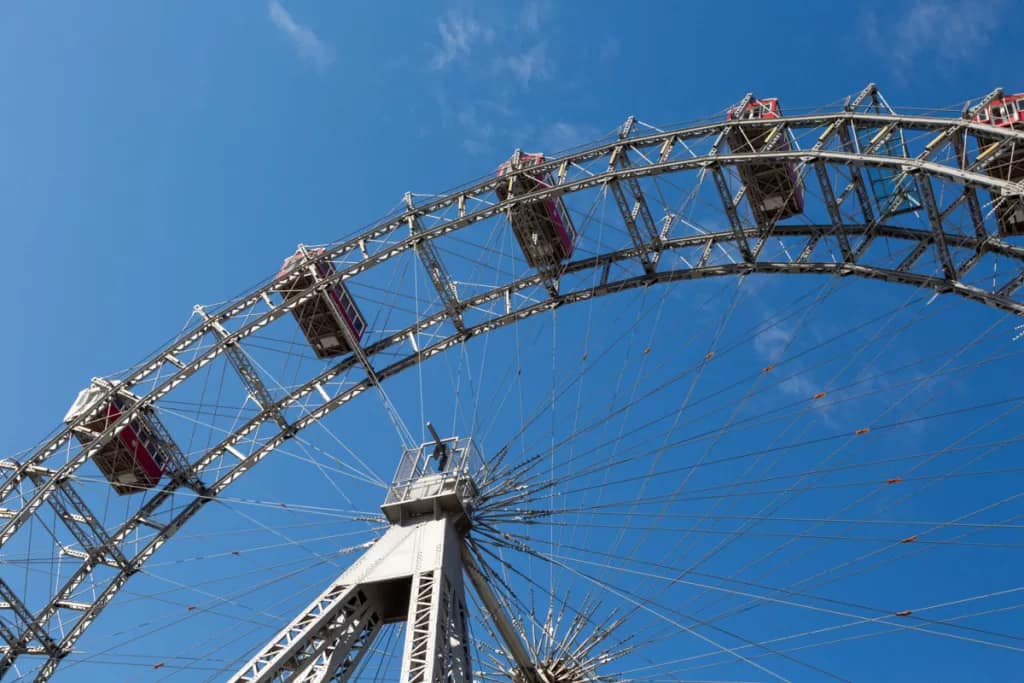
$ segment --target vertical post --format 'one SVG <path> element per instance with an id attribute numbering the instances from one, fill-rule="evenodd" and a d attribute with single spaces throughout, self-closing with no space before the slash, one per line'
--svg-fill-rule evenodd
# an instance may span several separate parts
<path id="1" fill-rule="evenodd" d="M 230 679 L 234 683 L 344 683 L 356 672 L 374 637 L 385 623 L 406 622 L 400 678 L 401 683 L 471 683 L 472 677 L 463 569 L 467 555 L 465 535 L 471 527 L 471 511 L 478 495 L 472 472 L 477 452 L 471 439 L 441 439 L 432 425 L 427 424 L 435 441 L 405 450 L 382 510 L 392 526 L 331 585 Z M 527 683 L 539 683 L 529 657 L 486 585 L 481 595 L 509 645 Z M 483 578 L 471 558 L 465 567 L 477 589 Z M 440 455 L 445 461 L 437 472 L 427 465 Z"/>
<path id="2" fill-rule="evenodd" d="M 453 521 L 443 514 L 437 518 L 424 518 L 406 525 L 396 524 L 231 679 L 236 683 L 266 683 L 290 680 L 307 681 L 348 680 L 383 623 L 407 621 L 401 676 L 402 683 L 470 683 L 471 677 L 461 555 L 462 538 Z"/>
<path id="3" fill-rule="evenodd" d="M 469 682 L 471 678 L 469 663 L 468 636 L 465 619 L 465 605 L 460 547 L 462 542 L 450 520 L 435 522 L 444 526 L 438 529 L 441 538 L 423 538 L 441 551 L 436 554 L 417 552 L 418 571 L 412 578 L 401 677 L 402 683 Z"/>

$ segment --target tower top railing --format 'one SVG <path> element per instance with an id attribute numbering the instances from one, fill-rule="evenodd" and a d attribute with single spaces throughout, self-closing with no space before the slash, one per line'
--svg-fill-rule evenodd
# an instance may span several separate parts
<path id="1" fill-rule="evenodd" d="M 460 527 L 469 522 L 469 515 L 478 495 L 476 480 L 482 480 L 485 474 L 485 467 L 481 453 L 472 439 L 467 437 L 451 437 L 443 439 L 439 438 L 414 448 L 404 448 L 399 464 L 382 509 L 392 522 L 399 523 L 427 514 L 451 514 L 458 518 Z"/>

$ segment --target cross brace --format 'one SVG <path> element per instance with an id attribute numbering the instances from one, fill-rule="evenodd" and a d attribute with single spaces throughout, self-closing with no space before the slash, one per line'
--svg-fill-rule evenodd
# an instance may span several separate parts
<path id="1" fill-rule="evenodd" d="M 87 507 L 84 501 L 74 489 L 70 481 L 64 480 L 59 483 L 47 501 L 71 532 L 79 544 L 87 553 L 95 555 L 115 567 L 126 570 L 129 566 L 129 562 L 115 542 Z"/>
<path id="2" fill-rule="evenodd" d="M 866 225 L 874 222 L 874 214 L 861 171 L 863 165 L 858 162 L 852 162 L 851 182 L 841 193 L 840 201 L 848 195 L 850 191 L 855 191 Z M 846 152 L 855 154 L 856 150 L 848 125 L 842 125 L 838 131 L 842 148 Z"/>
<path id="3" fill-rule="evenodd" d="M 720 166 L 715 163 L 710 170 L 724 208 L 737 245 L 745 262 L 750 263 L 755 262 L 755 256 L 751 250 L 734 201 L 729 193 L 727 180 Z"/>
<path id="4" fill-rule="evenodd" d="M 415 250 L 427 271 L 433 285 L 439 296 L 443 306 L 456 328 L 461 332 L 465 329 L 462 318 L 462 307 L 458 299 L 455 283 L 441 260 L 436 248 L 430 239 L 421 239 L 415 246 Z M 423 231 L 418 216 L 410 213 L 407 219 L 410 233 L 413 237 Z M 404 197 L 405 204 L 411 213 L 414 208 L 411 193 L 407 192 Z"/>
<path id="5" fill-rule="evenodd" d="M 284 431 L 294 433 L 294 429 L 287 421 L 277 407 L 273 398 L 248 356 L 237 343 L 229 342 L 225 344 L 224 352 L 230 363 L 242 381 L 250 397 L 257 405 L 261 411 L 269 411 L 273 419 Z M 221 342 L 231 336 L 219 321 L 213 320 L 212 327 L 214 333 Z M 195 310 L 204 320 L 209 321 L 210 317 L 201 306 L 196 305 Z"/>
<path id="6" fill-rule="evenodd" d="M 442 516 L 391 528 L 230 680 L 236 683 L 263 683 L 271 681 L 347 681 L 384 623 L 407 622 L 401 680 L 405 683 L 469 683 L 472 679 L 460 551 L 461 539 L 451 520 Z"/>
<path id="7" fill-rule="evenodd" d="M 824 202 L 826 205 L 833 228 L 833 232 L 838 239 L 844 262 L 853 262 L 853 254 L 848 236 L 844 229 L 838 205 L 835 198 L 831 182 L 826 167 L 822 164 L 815 162 L 814 166 L 822 192 Z"/>
<path id="8" fill-rule="evenodd" d="M 52 656 L 59 656 L 59 647 L 46 630 L 39 625 L 32 617 L 31 613 L 17 595 L 6 582 L 0 579 L 0 598 L 3 602 L 2 607 L 13 611 L 24 630 L 22 637 L 10 645 L 5 659 L 27 647 L 29 640 L 33 637 L 39 641 L 48 654 Z M 9 627 L 5 626 L 5 631 L 10 631 Z"/>
<path id="9" fill-rule="evenodd" d="M 628 176 L 624 181 L 633 200 L 631 206 L 618 178 L 608 183 L 635 246 L 640 250 L 640 257 L 646 272 L 650 273 L 656 268 L 659 255 L 657 247 L 661 240 L 661 235 L 651 213 L 644 194 L 636 177 Z M 609 162 L 609 170 L 625 169 L 631 166 L 625 143 L 613 149 Z M 630 116 L 620 130 L 619 138 L 625 140 L 631 133 L 635 125 L 635 118 Z M 654 248 L 649 251 L 643 247 Z M 643 233 L 639 230 L 642 225 Z"/>
<path id="10" fill-rule="evenodd" d="M 925 176 L 920 178 L 918 185 L 933 233 L 935 248 L 941 264 L 945 278 L 951 281 L 957 281 L 957 270 L 954 266 L 946 241 L 940 214 L 931 184 L 931 179 Z"/>

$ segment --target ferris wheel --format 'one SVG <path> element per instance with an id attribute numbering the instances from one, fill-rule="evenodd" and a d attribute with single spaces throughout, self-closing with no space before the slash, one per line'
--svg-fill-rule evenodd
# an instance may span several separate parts
<path id="1" fill-rule="evenodd" d="M 235 299 L 196 307 L 180 334 L 138 365 L 93 381 L 73 402 L 60 428 L 36 447 L 0 462 L 0 675 L 5 680 L 459 681 L 878 680 L 959 665 L 998 678 L 1024 655 L 1019 571 L 1024 471 L 1012 457 L 1023 442 L 1020 326 L 1024 300 L 1024 98 L 995 91 L 959 111 L 897 113 L 873 84 L 836 106 L 784 114 L 779 100 L 748 95 L 716 117 L 664 130 L 631 118 L 607 138 L 556 157 L 518 150 L 491 175 L 441 195 L 408 194 L 383 221 L 337 244 L 297 247 L 271 278 Z"/>

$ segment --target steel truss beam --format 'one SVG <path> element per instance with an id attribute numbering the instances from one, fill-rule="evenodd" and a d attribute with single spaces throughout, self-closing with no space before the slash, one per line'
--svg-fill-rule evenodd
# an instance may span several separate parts
<path id="1" fill-rule="evenodd" d="M 811 263 L 789 263 L 727 264 L 696 269 L 667 271 L 625 280 L 607 282 L 596 288 L 571 292 L 506 314 L 435 343 L 380 370 L 376 375 L 383 380 L 468 339 L 562 305 L 654 283 L 751 273 L 833 273 L 866 277 L 956 293 L 1024 316 L 1024 305 L 1005 298 L 994 298 L 984 290 L 961 284 L 952 286 L 941 278 L 913 273 L 899 268 L 892 270 L 877 269 L 865 264 Z M 286 437 L 278 433 L 209 487 L 208 496 L 195 498 L 131 561 L 138 567 L 205 504 L 284 441 Z M 366 379 L 296 421 L 296 429 L 304 428 L 373 386 L 373 381 Z M 123 540 L 174 495 L 178 484 L 172 484 L 158 494 L 114 535 L 115 541 Z M 691 247 L 707 251 L 713 244 L 730 244 L 733 239 L 732 232 L 668 239 L 662 247 L 667 251 Z M 504 299 L 506 294 L 541 285 L 541 275 L 526 278 L 466 300 L 466 306 L 480 307 L 492 301 Z M 443 321 L 445 314 L 439 313 L 368 347 L 365 352 L 371 356 L 403 343 L 410 333 L 426 329 Z M 200 471 L 211 463 L 232 444 L 238 442 L 265 420 L 266 416 L 257 416 L 193 464 L 194 471 Z M 101 595 L 93 607 L 64 638 L 71 644 L 128 578 L 119 575 Z M 316 387 L 359 363 L 350 357 L 299 388 L 278 405 L 294 404 Z M 607 264 L 637 258 L 635 249 L 629 249 L 565 265 L 569 273 L 602 268 Z M 37 617 L 43 623 L 56 612 L 58 603 L 68 599 L 94 565 L 84 565 Z M 882 238 L 908 240 L 918 245 L 930 244 L 932 233 L 892 226 L 880 226 L 876 232 Z M 831 226 L 777 226 L 775 235 L 824 239 Z M 991 249 L 1024 262 L 1024 250 L 992 238 Z M 969 248 L 977 246 L 976 237 L 947 234 L 950 243 Z M 846 227 L 851 234 L 863 234 L 868 226 Z M 745 236 L 755 236 L 752 229 Z"/>
<path id="2" fill-rule="evenodd" d="M 70 443 L 72 429 L 90 419 L 87 415 L 69 425 L 22 462 L 4 464 L 11 474 L 0 484 L 0 499 L 5 503 L 0 530 L 0 547 L 18 531 L 73 473 L 143 409 L 152 406 L 221 354 L 319 293 L 320 288 L 368 270 L 419 245 L 503 213 L 518 203 L 598 187 L 614 180 L 622 183 L 669 173 L 714 171 L 759 159 L 840 167 L 883 166 L 1001 194 L 1019 192 L 1015 185 L 986 175 L 982 165 L 959 160 L 955 165 L 931 160 L 941 147 L 972 133 L 1024 142 L 1024 134 L 975 124 L 968 120 L 857 112 L 787 116 L 784 123 L 792 132 L 838 126 L 840 137 L 851 125 L 938 134 L 924 154 L 913 160 L 854 152 L 846 148 L 748 154 L 695 154 L 683 159 L 671 158 L 673 146 L 722 136 L 728 126 L 746 126 L 746 122 L 714 123 L 628 139 L 632 150 L 649 150 L 656 161 L 577 175 L 560 174 L 557 185 L 497 203 L 488 200 L 498 181 L 491 179 L 402 213 L 346 242 L 330 247 L 318 258 L 338 259 L 355 252 L 363 257 L 285 303 L 256 314 L 255 308 L 273 289 L 272 281 L 214 313 L 128 375 L 119 386 L 129 388 L 149 383 L 138 404 L 115 421 L 87 447 L 78 448 Z M 563 293 L 544 301 L 507 310 L 381 369 L 373 378 L 382 380 L 470 338 L 560 305 L 649 284 L 743 273 L 836 273 L 910 284 L 953 293 L 1022 316 L 1024 305 L 1014 297 L 1024 276 L 1011 276 L 1000 288 L 988 290 L 963 284 L 956 279 L 985 252 L 1024 264 L 1024 251 L 984 231 L 984 223 L 979 219 L 971 236 L 943 232 L 934 222 L 928 231 L 889 225 L 842 223 L 841 232 L 847 236 L 903 241 L 912 245 L 911 254 L 897 265 L 812 262 L 815 244 L 836 239 L 836 225 L 776 225 L 772 237 L 801 238 L 804 246 L 797 259 L 781 262 L 764 261 L 750 249 L 747 239 L 759 239 L 758 231 L 744 228 L 731 218 L 727 232 L 662 240 L 662 252 L 692 249 L 701 255 L 696 268 L 666 270 L 618 280 L 602 277 L 598 286 Z M 284 429 L 248 454 L 239 454 L 237 464 L 207 488 L 196 483 L 200 496 L 191 498 L 165 525 L 151 522 L 183 484 L 173 480 L 142 505 L 110 538 L 119 548 L 132 532 L 144 526 L 156 529 L 154 534 L 66 632 L 57 650 L 66 652 L 131 574 L 200 508 L 287 438 Z M 199 474 L 258 427 L 326 382 L 365 361 L 367 374 L 374 374 L 366 359 L 450 318 L 447 311 L 425 317 L 393 335 L 370 342 L 358 358 L 346 357 L 317 377 L 262 409 L 258 415 L 187 467 L 197 483 Z M 914 263 L 940 240 L 949 248 L 969 249 L 975 253 L 952 277 L 913 272 Z M 64 605 L 73 604 L 75 593 L 98 563 L 95 557 L 82 560 L 82 565 L 34 618 L 36 624 L 47 624 Z M 460 302 L 464 310 L 508 298 L 510 294 L 544 285 L 540 274 L 503 284 Z M 609 274 L 609 264 L 642 257 L 636 246 L 564 264 L 560 272 L 570 275 L 592 269 Z M 544 163 L 538 170 L 576 168 L 601 159 L 608 161 L 621 140 Z M 294 429 L 302 429 L 373 385 L 369 377 L 296 419 Z M 34 468 L 42 467 L 59 452 L 61 465 L 37 480 L 24 501 L 15 494 Z M 744 263 L 719 265 L 710 261 L 714 248 L 731 247 L 744 255 Z M 409 219 L 437 215 L 437 225 L 403 238 L 398 229 L 409 226 Z M 226 336 L 216 336 L 216 325 L 244 315 L 244 322 Z M 43 681 L 52 673 L 59 657 L 51 655 L 38 678 Z M 206 348 L 200 342 L 213 333 L 217 340 Z M 727 214 L 736 209 L 730 198 L 723 204 Z M 458 208 L 456 218 L 446 218 L 446 211 Z"/>
<path id="3" fill-rule="evenodd" d="M 827 169 L 823 164 L 817 163 L 814 167 L 822 194 L 832 225 L 832 234 L 838 239 L 843 262 L 853 262 L 855 259 L 848 236 L 844 229 L 839 207 L 836 201 Z"/>
<path id="4" fill-rule="evenodd" d="M 213 332 L 219 342 L 224 342 L 224 353 L 241 380 L 252 401 L 257 405 L 261 412 L 268 411 L 274 420 L 282 430 L 287 431 L 293 429 L 283 415 L 276 407 L 273 398 L 250 359 L 237 342 L 229 339 L 230 335 L 219 321 L 213 320 L 212 325 Z M 205 320 L 209 320 L 210 316 L 201 305 L 195 305 L 194 310 Z"/>
<path id="5" fill-rule="evenodd" d="M 850 185 L 841 192 L 840 196 L 845 198 L 849 193 L 851 189 L 856 193 L 865 224 L 871 224 L 875 220 L 870 198 L 864 183 L 862 175 L 863 165 L 855 160 L 850 166 L 852 179 Z M 843 151 L 852 154 L 857 154 L 849 126 L 845 121 L 838 126 L 838 131 Z"/>
<path id="6" fill-rule="evenodd" d="M 731 195 L 726 177 L 721 165 L 713 162 L 704 167 L 710 170 L 721 202 L 735 239 L 736 245 L 744 261 L 749 263 L 754 260 L 754 252 L 751 251 L 737 208 L 742 195 L 734 199 Z M 721 146 L 725 139 L 729 129 L 724 128 L 718 132 L 711 148 L 709 156 L 716 158 L 721 155 Z M 734 109 L 743 111 L 753 98 L 752 93 L 747 93 Z M 742 125 L 742 121 L 734 121 L 732 125 Z"/>
<path id="7" fill-rule="evenodd" d="M 380 627 L 387 622 L 403 621 L 407 623 L 401 679 L 403 683 L 468 683 L 473 679 L 470 667 L 468 633 L 461 566 L 461 537 L 450 520 L 444 517 L 402 525 L 394 525 L 347 570 L 230 679 L 234 683 L 269 683 L 273 681 L 346 681 L 353 674 Z"/>
<path id="8" fill-rule="evenodd" d="M 712 163 L 709 168 L 729 223 L 735 243 L 744 261 L 751 264 L 754 260 L 754 253 L 750 248 L 747 233 L 740 220 L 737 209 L 737 204 L 733 199 L 729 191 L 728 183 L 720 165 Z"/>
<path id="9" fill-rule="evenodd" d="M 127 559 L 104 528 L 98 521 L 69 481 L 61 481 L 54 494 L 47 499 L 57 516 L 69 529 L 84 552 L 83 560 L 92 557 L 115 568 L 128 569 L 130 565 Z M 61 548 L 65 554 L 74 554 L 71 549 Z"/>
<path id="10" fill-rule="evenodd" d="M 451 336 L 381 369 L 377 374 L 378 380 L 384 380 L 468 339 L 565 304 L 659 282 L 667 282 L 751 273 L 832 273 L 865 277 L 953 292 L 1024 316 L 1024 305 L 1005 298 L 997 299 L 983 290 L 959 283 L 954 287 L 941 278 L 913 273 L 903 269 L 885 270 L 862 264 L 775 262 L 752 264 L 740 263 L 670 271 L 604 283 L 599 287 L 572 292 L 510 312 Z M 207 502 L 286 440 L 284 433 L 278 433 L 209 487 L 207 496 L 195 498 L 131 560 L 138 567 Z M 295 422 L 295 427 L 301 430 L 375 385 L 370 379 L 365 379 Z M 127 580 L 127 574 L 117 577 L 100 596 L 91 608 L 64 638 L 68 648 Z M 147 504 L 113 536 L 119 543 L 173 496 L 178 484 L 170 484 Z M 663 247 L 666 251 L 688 248 L 699 248 L 706 252 L 715 244 L 729 244 L 734 238 L 730 232 L 665 240 Z M 541 285 L 541 276 L 535 275 L 466 300 L 466 305 L 479 308 L 492 301 L 504 299 L 506 294 Z M 439 313 L 368 347 L 365 352 L 371 356 L 403 343 L 410 333 L 426 329 L 443 321 L 445 314 Z M 358 361 L 350 357 L 297 389 L 292 395 L 281 400 L 278 405 L 293 404 L 325 382 L 356 365 Z M 200 471 L 265 420 L 266 416 L 257 416 L 193 464 L 194 471 Z M 606 264 L 637 258 L 635 248 L 567 264 L 566 271 L 571 273 L 603 268 Z M 84 565 L 36 618 L 43 623 L 55 613 L 60 602 L 67 600 L 94 565 Z M 892 226 L 880 226 L 876 231 L 880 237 L 913 241 L 917 245 L 930 244 L 932 233 Z M 825 239 L 831 226 L 777 226 L 775 235 Z M 1014 247 L 993 238 L 991 247 L 1003 254 L 1024 261 L 1024 249 Z M 947 234 L 947 241 L 971 249 L 978 243 L 975 237 Z M 852 234 L 864 234 L 867 225 L 856 229 L 846 226 Z M 53 658 L 45 671 L 47 677 L 59 661 Z M 753 236 L 756 231 L 750 230 L 745 236 Z"/>
<path id="11" fill-rule="evenodd" d="M 700 157 L 678 161 L 666 161 L 562 183 L 557 187 L 542 190 L 464 215 L 422 233 L 418 239 L 432 239 L 503 211 L 518 202 L 585 188 L 609 181 L 611 175 L 640 177 L 709 166 L 711 160 Z M 866 125 L 894 125 L 921 130 L 947 130 L 952 126 L 989 135 L 1024 137 L 1021 133 L 966 123 L 952 123 L 947 119 L 874 114 L 843 113 L 837 114 L 790 117 L 785 120 L 790 129 L 826 125 L 837 118 Z M 130 387 L 142 381 L 188 349 L 212 329 L 212 321 L 207 321 L 182 337 L 172 346 L 125 379 L 124 386 Z M 744 125 L 744 121 L 690 128 L 631 139 L 632 147 L 653 147 L 671 140 L 679 141 L 723 132 L 725 125 Z M 336 258 L 392 234 L 399 225 L 407 225 L 408 216 L 403 215 L 329 250 L 318 258 Z M 143 398 L 152 401 L 164 395 L 222 351 L 225 342 L 181 367 Z M 921 163 L 921 170 L 972 185 L 1001 189 L 1009 183 L 983 175 L 940 165 Z M 416 208 L 417 215 L 427 215 L 456 205 L 464 206 L 467 197 L 493 192 L 497 182 L 493 180 Z M 332 276 L 338 279 L 356 274 L 413 246 L 408 239 L 389 246 Z M 312 287 L 307 292 L 265 314 L 233 334 L 233 338 L 243 338 L 316 294 Z M 897 160 L 843 152 L 820 152 L 819 157 L 831 163 L 863 163 L 877 165 L 895 165 Z M 269 283 L 212 317 L 222 322 L 253 306 L 273 289 Z M 537 167 L 551 171 L 561 164 L 573 165 L 610 154 L 615 146 L 603 146 Z M 73 424 L 45 444 L 35 456 L 45 459 L 54 453 L 68 438 Z M 759 155 L 714 155 L 718 163 L 739 163 Z M 0 499 L 7 497 L 22 477 L 19 473 L 0 486 Z M 761 155 L 780 159 L 804 156 L 808 152 L 776 153 Z M 125 422 L 133 416 L 129 413 L 121 418 Z M 121 422 L 107 430 L 112 432 Z"/>
<path id="12" fill-rule="evenodd" d="M 62 658 L 67 653 L 51 637 L 48 632 L 35 621 L 31 613 L 10 586 L 0 578 L 0 608 L 10 610 L 27 636 L 16 637 L 10 626 L 4 622 L 3 629 L 3 637 L 8 643 L 4 656 L 4 660 L 13 660 L 18 654 L 29 651 L 28 644 L 32 638 L 36 639 L 42 647 L 42 651 L 52 658 Z"/>
<path id="13" fill-rule="evenodd" d="M 414 249 L 421 260 L 442 303 L 445 310 L 449 315 L 456 328 L 460 331 L 464 331 L 464 325 L 462 317 L 462 308 L 458 298 L 456 285 L 444 265 L 432 240 L 422 240 L 415 244 Z M 403 198 L 408 212 L 407 218 L 410 235 L 414 236 L 423 232 L 418 215 L 416 215 L 411 193 L 407 192 Z"/>
<path id="14" fill-rule="evenodd" d="M 943 229 L 941 215 L 933 191 L 930 178 L 924 177 L 919 179 L 918 185 L 933 233 L 935 248 L 941 264 L 945 278 L 950 281 L 957 281 L 957 270 L 953 264 Z"/>
<path id="15" fill-rule="evenodd" d="M 644 194 L 636 177 L 630 175 L 626 180 L 633 201 L 631 206 L 622 188 L 622 183 L 617 177 L 610 180 L 608 186 L 612 193 L 634 245 L 640 250 L 640 259 L 646 272 L 650 273 L 656 269 L 659 256 L 658 246 L 660 242 L 660 233 L 647 204 Z M 627 169 L 632 166 L 629 158 L 627 141 L 635 126 L 635 119 L 631 115 L 620 129 L 619 138 L 624 143 L 614 149 L 610 156 L 608 170 Z M 639 230 L 638 219 L 644 230 Z"/>

